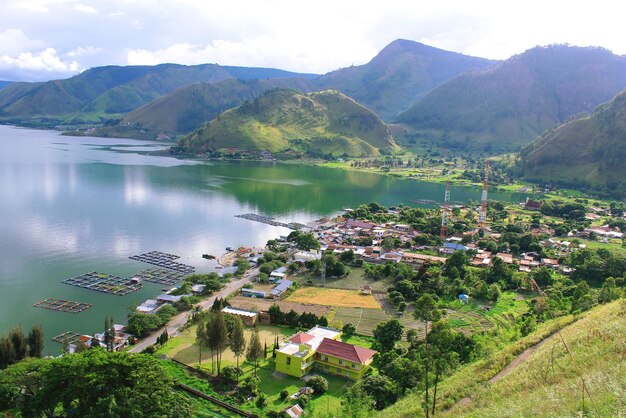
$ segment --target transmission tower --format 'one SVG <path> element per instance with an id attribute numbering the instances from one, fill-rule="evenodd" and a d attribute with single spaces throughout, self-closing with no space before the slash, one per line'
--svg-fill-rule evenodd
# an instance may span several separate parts
<path id="1" fill-rule="evenodd" d="M 478 224 L 479 228 L 483 228 L 485 225 L 487 217 L 487 210 L 488 202 L 487 198 L 488 194 L 488 185 L 489 167 L 490 163 L 487 159 L 485 163 L 486 164 L 485 169 L 484 181 L 481 200 L 481 207 L 479 213 L 479 220 Z"/>
<path id="2" fill-rule="evenodd" d="M 444 199 L 444 203 L 442 211 L 442 216 L 440 233 L 440 237 L 443 241 L 447 236 L 449 231 L 448 226 L 449 205 L 450 199 L 450 182 L 449 179 L 446 184 Z"/>

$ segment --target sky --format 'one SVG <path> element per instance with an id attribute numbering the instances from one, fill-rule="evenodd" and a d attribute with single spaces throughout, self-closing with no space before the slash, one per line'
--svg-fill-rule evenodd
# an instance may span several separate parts
<path id="1" fill-rule="evenodd" d="M 298 72 L 323 73 L 347 66 L 365 64 L 390 42 L 401 37 L 451 51 L 492 59 L 505 59 L 535 46 L 562 43 L 580 46 L 600 46 L 620 55 L 626 54 L 626 25 L 623 20 L 626 7 L 613 0 L 580 1 L 544 0 L 509 1 L 473 0 L 402 1 L 396 0 L 319 0 L 306 2 L 294 0 L 93 0 L 0 0 L 0 80 L 37 81 L 69 77 L 91 67 L 107 65 L 151 65 L 168 62 L 187 64 L 214 63 L 229 65 L 274 67 Z"/>

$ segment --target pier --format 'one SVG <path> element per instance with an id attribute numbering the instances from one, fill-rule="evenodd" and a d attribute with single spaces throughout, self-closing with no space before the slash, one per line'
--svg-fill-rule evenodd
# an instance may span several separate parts
<path id="1" fill-rule="evenodd" d="M 172 270 L 189 275 L 195 271 L 195 267 L 172 261 L 181 258 L 177 255 L 165 253 L 157 251 L 152 251 L 150 252 L 129 257 L 130 259 L 143 262 Z"/>
<path id="2" fill-rule="evenodd" d="M 122 296 L 142 288 L 142 282 L 131 279 L 111 275 L 104 273 L 92 272 L 64 280 L 62 283 L 101 292 Z"/>
<path id="3" fill-rule="evenodd" d="M 92 304 L 85 303 L 81 302 L 76 302 L 52 298 L 49 298 L 33 304 L 32 306 L 61 312 L 67 312 L 76 314 L 81 312 L 92 307 Z"/>
<path id="4" fill-rule="evenodd" d="M 276 221 L 275 218 L 264 215 L 262 215 L 251 213 L 246 214 L 235 215 L 235 217 L 249 220 L 266 224 L 274 226 L 278 226 L 283 227 L 294 230 L 298 230 L 303 228 L 307 226 L 300 223 L 295 222 L 287 223 Z"/>

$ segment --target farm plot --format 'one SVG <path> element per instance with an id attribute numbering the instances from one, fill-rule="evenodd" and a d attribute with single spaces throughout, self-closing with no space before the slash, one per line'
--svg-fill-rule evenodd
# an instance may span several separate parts
<path id="1" fill-rule="evenodd" d="M 309 313 L 313 313 L 319 316 L 326 315 L 331 311 L 331 307 L 314 304 L 292 302 L 281 300 L 277 300 L 254 298 L 240 296 L 236 296 L 228 300 L 231 306 L 242 309 L 257 311 L 268 311 L 270 307 L 274 304 L 278 305 L 282 312 L 289 312 L 291 309 L 300 314 L 305 312 Z"/>
<path id="2" fill-rule="evenodd" d="M 332 321 L 331 325 L 340 328 L 347 323 L 351 323 L 356 326 L 357 334 L 368 336 L 373 336 L 373 331 L 380 322 L 387 321 L 389 318 L 383 310 L 379 309 L 371 309 L 351 308 L 341 307 L 337 309 Z"/>
<path id="3" fill-rule="evenodd" d="M 381 310 L 381 306 L 372 295 L 361 294 L 358 290 L 335 289 L 323 288 L 309 287 L 307 288 L 301 288 L 297 290 L 285 300 L 287 301 L 322 305 L 329 306 L 345 307 L 362 308 L 377 309 Z"/>

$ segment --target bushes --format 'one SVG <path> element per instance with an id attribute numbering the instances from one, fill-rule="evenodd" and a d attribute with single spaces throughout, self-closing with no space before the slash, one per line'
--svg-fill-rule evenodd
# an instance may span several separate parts
<path id="1" fill-rule="evenodd" d="M 288 325 L 294 327 L 311 328 L 317 325 L 324 326 L 328 326 L 328 320 L 323 316 L 318 317 L 316 314 L 306 312 L 299 314 L 293 310 L 287 313 L 282 312 L 278 305 L 274 304 L 269 308 L 268 313 L 269 313 L 271 322 L 275 324 L 279 324 Z"/>
<path id="2" fill-rule="evenodd" d="M 289 393 L 286 389 L 282 389 L 280 393 L 280 398 L 281 400 L 285 400 L 289 395 Z"/>
<path id="3" fill-rule="evenodd" d="M 320 395 L 324 393 L 328 390 L 328 382 L 323 376 L 317 375 L 310 378 L 306 381 L 307 385 L 313 388 L 314 389 L 314 393 Z"/>

